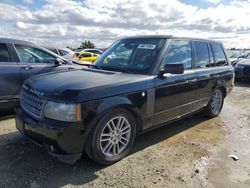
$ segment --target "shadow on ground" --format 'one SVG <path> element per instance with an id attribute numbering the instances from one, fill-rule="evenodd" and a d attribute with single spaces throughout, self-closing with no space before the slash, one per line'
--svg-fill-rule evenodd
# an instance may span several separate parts
<path id="1" fill-rule="evenodd" d="M 84 155 L 75 165 L 69 165 L 59 162 L 50 156 L 42 149 L 32 143 L 17 132 L 0 135 L 0 170 L 1 174 L 0 179 L 0 187 L 30 187 L 34 186 L 49 187 L 59 187 L 70 184 L 75 185 L 83 185 L 97 178 L 96 171 L 97 172 L 106 167 L 97 164 L 89 159 Z M 195 126 L 198 124 L 207 120 L 207 119 L 198 114 L 169 125 L 151 131 L 140 136 L 136 139 L 135 144 L 130 155 L 165 140 L 174 136 L 179 133 Z"/>

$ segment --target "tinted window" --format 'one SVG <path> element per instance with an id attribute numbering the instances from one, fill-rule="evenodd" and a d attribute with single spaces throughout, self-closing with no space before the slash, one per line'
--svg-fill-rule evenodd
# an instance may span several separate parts
<path id="1" fill-rule="evenodd" d="M 7 48 L 6 44 L 0 44 L 0 62 L 10 62 L 11 61 L 10 58 Z"/>
<path id="2" fill-rule="evenodd" d="M 162 68 L 164 68 L 164 65 L 167 64 L 172 64 L 180 63 L 184 64 L 185 69 L 188 69 L 192 67 L 192 60 L 191 49 L 191 45 L 190 41 L 184 40 L 172 40 L 168 51 L 166 57 L 165 55 L 163 63 L 164 62 L 161 67 Z"/>
<path id="3" fill-rule="evenodd" d="M 215 66 L 221 66 L 226 65 L 228 64 L 223 50 L 222 46 L 218 44 L 214 43 L 212 43 L 212 49 L 214 54 L 215 60 Z"/>
<path id="4" fill-rule="evenodd" d="M 18 45 L 14 46 L 16 47 L 18 54 L 19 57 L 21 62 L 26 63 L 54 63 L 56 58 L 56 57 L 53 56 L 49 54 L 48 53 L 36 48 L 25 46 Z"/>
<path id="5" fill-rule="evenodd" d="M 199 68 L 203 68 L 210 67 L 209 55 L 208 46 L 207 42 L 195 41 L 194 40 L 195 55 L 195 59 L 196 67 Z"/>

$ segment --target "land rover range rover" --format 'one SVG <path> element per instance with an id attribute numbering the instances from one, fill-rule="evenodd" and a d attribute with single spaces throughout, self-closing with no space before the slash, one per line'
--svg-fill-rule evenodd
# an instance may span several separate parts
<path id="1" fill-rule="evenodd" d="M 50 73 L 34 77 L 26 81 L 22 88 L 20 96 L 20 105 L 16 109 L 16 125 L 18 130 L 32 140 L 46 148 L 48 152 L 63 161 L 74 162 L 80 158 L 84 151 L 89 157 L 99 163 L 107 165 L 115 162 L 126 156 L 129 152 L 137 135 L 145 131 L 177 120 L 193 113 L 203 110 L 206 115 L 210 117 L 218 116 L 222 108 L 224 99 L 233 88 L 234 70 L 227 58 L 223 46 L 220 42 L 199 39 L 181 38 L 170 36 L 143 36 L 126 38 L 116 41 L 109 49 L 104 52 L 96 62 L 80 70 L 69 70 L 57 73 Z"/>

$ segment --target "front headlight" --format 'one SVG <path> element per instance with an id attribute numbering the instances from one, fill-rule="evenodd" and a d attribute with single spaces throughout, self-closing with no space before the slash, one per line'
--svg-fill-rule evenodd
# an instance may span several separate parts
<path id="1" fill-rule="evenodd" d="M 80 104 L 72 104 L 58 103 L 49 101 L 45 106 L 44 109 L 44 117 L 45 117 L 56 120 L 72 122 L 79 121 L 81 120 L 81 108 Z"/>

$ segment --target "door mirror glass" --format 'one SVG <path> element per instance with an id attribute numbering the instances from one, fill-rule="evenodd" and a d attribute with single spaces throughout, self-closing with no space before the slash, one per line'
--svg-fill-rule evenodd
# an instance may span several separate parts
<path id="1" fill-rule="evenodd" d="M 177 64 L 166 64 L 164 67 L 164 73 L 177 74 L 183 74 L 184 72 L 184 65 L 181 63 Z"/>

